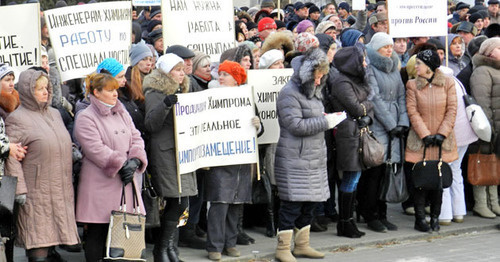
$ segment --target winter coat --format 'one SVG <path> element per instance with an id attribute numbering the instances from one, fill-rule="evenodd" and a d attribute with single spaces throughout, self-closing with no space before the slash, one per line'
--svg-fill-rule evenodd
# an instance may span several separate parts
<path id="1" fill-rule="evenodd" d="M 26 194 L 26 203 L 19 207 L 17 244 L 27 249 L 38 248 L 63 244 L 72 245 L 79 242 L 74 213 L 74 196 L 72 180 L 72 145 L 70 136 L 66 129 L 58 111 L 50 106 L 52 95 L 52 89 L 49 81 L 48 90 L 48 102 L 38 102 L 34 96 L 35 82 L 42 75 L 49 77 L 45 73 L 30 69 L 21 73 L 18 84 L 21 106 L 9 115 L 6 121 L 6 131 L 11 143 L 19 143 L 28 147 L 26 157 L 20 162 L 13 157 L 8 158 L 6 166 L 6 174 L 17 177 L 18 181 L 16 194 Z"/>
<path id="2" fill-rule="evenodd" d="M 294 71 L 293 76 L 280 92 L 277 102 L 278 119 L 280 127 L 280 135 L 275 154 L 275 178 L 281 200 L 301 202 L 317 202 L 326 201 L 330 196 L 328 184 L 326 163 L 327 157 L 324 133 L 328 128 L 328 123 L 323 114 L 324 110 L 322 101 L 321 90 L 325 84 L 327 76 L 325 75 L 318 87 L 314 86 L 314 67 L 321 63 L 328 63 L 325 53 L 316 47 L 304 55 L 291 60 Z"/>
<path id="3" fill-rule="evenodd" d="M 0 176 L 4 176 L 4 171 L 5 163 L 7 159 L 9 156 L 10 150 L 9 143 L 10 143 L 8 138 L 6 134 L 5 133 L 5 124 L 3 120 L 4 119 L 0 117 Z"/>
<path id="4" fill-rule="evenodd" d="M 424 144 L 422 140 L 426 136 L 439 134 L 443 135 L 445 139 L 442 145 L 442 160 L 449 163 L 458 159 L 457 147 L 453 130 L 456 118 L 457 110 L 457 98 L 453 79 L 443 74 L 439 69 L 437 69 L 430 85 L 426 79 L 419 76 L 415 79 L 408 81 L 406 98 L 408 115 L 410 119 L 411 127 L 407 140 L 406 153 L 406 161 L 413 163 L 420 162 L 423 158 Z M 426 160 L 438 160 L 438 147 L 432 146 L 426 149 Z"/>
<path id="5" fill-rule="evenodd" d="M 464 93 L 465 88 L 461 88 L 463 86 L 457 78 L 453 78 L 455 82 L 455 87 L 457 98 L 457 112 L 454 129 L 455 138 L 457 146 L 458 147 L 466 146 L 478 140 L 477 136 L 472 128 L 466 113 L 465 104 L 463 99 Z"/>
<path id="6" fill-rule="evenodd" d="M 144 103 L 140 101 L 132 99 L 125 86 L 118 89 L 119 94 L 118 98 L 132 118 L 134 125 L 139 131 L 143 139 L 146 139 L 147 135 L 146 136 L 147 131 L 144 125 Z"/>
<path id="7" fill-rule="evenodd" d="M 362 167 L 360 163 L 359 154 L 359 138 L 360 134 L 358 124 L 356 119 L 364 115 L 364 110 L 362 104 L 365 106 L 367 114 L 373 118 L 373 103 L 367 99 L 370 92 L 370 87 L 366 85 L 365 76 L 366 72 L 362 65 L 363 61 L 363 51 L 356 46 L 340 49 L 334 57 L 334 63 L 339 72 L 334 76 L 332 105 L 335 112 L 345 111 L 347 114 L 347 119 L 340 123 L 337 127 L 337 131 L 335 135 L 337 154 L 336 164 L 339 171 L 361 171 Z"/>
<path id="8" fill-rule="evenodd" d="M 189 77 L 191 78 L 190 80 L 192 89 L 189 91 L 194 92 L 202 91 L 208 89 L 208 85 L 209 81 L 203 79 L 193 74 Z"/>
<path id="9" fill-rule="evenodd" d="M 148 164 L 144 147 L 144 143 L 139 132 L 135 127 L 130 116 L 120 101 L 114 107 L 109 108 L 92 95 L 89 96 L 91 104 L 77 116 L 75 128 L 75 136 L 80 144 L 83 157 L 79 180 L 76 216 L 78 221 L 84 223 L 109 223 L 110 211 L 119 209 L 123 182 L 118 172 L 126 160 L 137 157 L 142 163 L 141 167 L 136 171 L 133 181 L 136 187 L 141 210 L 144 214 L 144 209 L 141 196 L 142 174 Z M 127 184 L 126 189 L 126 200 L 130 209 L 133 203 L 132 192 L 132 184 Z"/>
<path id="10" fill-rule="evenodd" d="M 467 65 L 467 64 L 470 60 L 465 55 L 465 50 L 466 50 L 464 41 L 462 41 L 461 55 L 457 57 L 457 56 L 452 55 L 450 51 L 448 58 L 448 67 L 452 69 L 454 73 L 452 74 L 455 76 L 459 74 Z M 439 39 L 442 45 L 446 46 L 447 43 L 448 49 L 455 38 L 460 37 L 459 35 L 453 34 L 448 34 L 448 41 L 446 44 L 446 38 L 444 37 L 440 37 Z M 446 61 L 443 61 L 443 65 L 447 66 L 446 65 Z"/>
<path id="11" fill-rule="evenodd" d="M 145 126 L 150 135 L 150 145 L 148 155 L 150 166 L 149 171 L 151 172 L 153 185 L 160 196 L 173 198 L 179 196 L 177 173 L 176 158 L 173 112 L 172 106 L 168 106 L 163 102 L 166 96 L 172 94 L 189 92 L 189 79 L 186 75 L 183 82 L 180 86 L 176 82 L 167 75 L 162 73 L 158 69 L 154 69 L 150 74 L 145 77 L 143 84 L 145 96 Z M 197 195 L 197 185 L 195 172 L 180 175 L 181 181 L 182 192 L 181 196 L 190 196 Z"/>
<path id="12" fill-rule="evenodd" d="M 389 132 L 397 126 L 409 127 L 409 121 L 406 109 L 405 89 L 398 69 L 399 59 L 397 54 L 393 52 L 391 58 L 385 57 L 372 48 L 368 47 L 367 52 L 370 62 L 368 69 L 372 71 L 370 83 L 375 83 L 370 86 L 375 94 L 371 100 L 374 106 L 374 116 L 373 123 L 370 127 L 378 141 L 388 148 L 389 140 Z M 391 158 L 392 162 L 400 162 L 401 153 L 400 142 L 400 138 L 391 138 Z M 387 159 L 387 152 L 385 152 L 384 159 Z"/>

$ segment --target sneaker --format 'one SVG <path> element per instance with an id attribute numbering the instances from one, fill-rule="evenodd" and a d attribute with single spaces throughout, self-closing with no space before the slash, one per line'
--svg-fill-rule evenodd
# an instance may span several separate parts
<path id="1" fill-rule="evenodd" d="M 208 252 L 208 256 L 209 260 L 217 261 L 221 260 L 221 256 L 222 257 L 220 252 Z"/>
<path id="2" fill-rule="evenodd" d="M 397 231 L 398 227 L 394 224 L 393 224 L 386 219 L 381 219 L 380 222 L 390 231 Z"/>
<path id="3" fill-rule="evenodd" d="M 452 220 L 452 222 L 459 223 L 463 223 L 464 221 L 464 216 L 460 215 L 458 216 L 454 216 Z"/>
<path id="4" fill-rule="evenodd" d="M 387 227 L 383 224 L 382 224 L 380 220 L 372 220 L 374 221 L 367 222 L 367 224 L 368 228 L 376 232 L 382 233 L 386 233 L 387 231 Z"/>
<path id="5" fill-rule="evenodd" d="M 226 248 L 223 250 L 223 254 L 231 257 L 239 257 L 240 255 L 240 251 L 239 251 L 234 247 L 230 247 L 232 248 Z"/>
<path id="6" fill-rule="evenodd" d="M 451 224 L 451 219 L 439 219 L 439 224 L 445 226 L 450 226 Z"/>

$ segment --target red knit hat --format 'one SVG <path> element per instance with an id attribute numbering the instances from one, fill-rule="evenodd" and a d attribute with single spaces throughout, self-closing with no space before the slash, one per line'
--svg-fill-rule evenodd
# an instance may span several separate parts
<path id="1" fill-rule="evenodd" d="M 263 17 L 258 23 L 258 31 L 260 32 L 267 29 L 276 29 L 277 27 L 276 23 L 275 23 L 274 19 L 273 19 L 269 17 Z"/>
<path id="2" fill-rule="evenodd" d="M 219 72 L 220 73 L 222 71 L 226 72 L 232 76 L 236 81 L 238 85 L 238 86 L 246 82 L 247 76 L 245 70 L 239 63 L 227 60 L 224 61 L 224 62 L 219 65 L 218 73 Z"/>

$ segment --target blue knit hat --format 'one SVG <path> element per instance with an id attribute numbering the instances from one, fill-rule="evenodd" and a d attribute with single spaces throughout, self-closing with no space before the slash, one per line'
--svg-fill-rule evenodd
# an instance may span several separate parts
<path id="1" fill-rule="evenodd" d="M 106 58 L 99 64 L 97 68 L 97 72 L 100 73 L 102 69 L 104 69 L 108 71 L 114 77 L 116 77 L 119 73 L 123 71 L 124 69 L 123 65 L 114 58 Z"/>
<path id="2" fill-rule="evenodd" d="M 364 35 L 363 34 L 361 31 L 354 29 L 348 29 L 344 31 L 343 31 L 340 36 L 340 40 L 342 45 L 342 47 L 354 46 L 355 43 L 357 43 L 360 37 Z"/>
<path id="3" fill-rule="evenodd" d="M 138 63 L 143 59 L 147 57 L 153 57 L 153 55 L 151 51 L 144 43 L 140 42 L 136 44 L 133 44 L 130 50 L 130 54 L 129 54 L 131 62 L 131 66 L 135 66 Z"/>

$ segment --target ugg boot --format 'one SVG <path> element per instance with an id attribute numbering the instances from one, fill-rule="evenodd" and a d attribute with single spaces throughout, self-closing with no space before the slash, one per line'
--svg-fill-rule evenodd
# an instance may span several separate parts
<path id="1" fill-rule="evenodd" d="M 291 250 L 291 242 L 293 235 L 293 230 L 289 229 L 291 230 L 287 230 L 279 231 L 277 235 L 278 243 L 276 250 L 275 258 L 282 262 L 296 262 L 296 258 L 292 255 Z"/>
<path id="2" fill-rule="evenodd" d="M 293 252 L 292 252 L 294 256 L 298 257 L 319 258 L 324 258 L 325 254 L 318 251 L 310 247 L 310 225 L 307 225 L 300 229 L 296 229 L 295 234 L 295 244 Z"/>
<path id="3" fill-rule="evenodd" d="M 496 185 L 492 186 L 489 186 L 487 187 L 488 191 L 489 202 L 488 203 L 491 211 L 497 215 L 500 216 L 500 208 L 498 196 L 498 186 Z"/>
<path id="4" fill-rule="evenodd" d="M 418 231 L 425 232 L 429 232 L 430 228 L 428 224 L 426 223 L 425 218 L 426 213 L 425 210 L 425 194 L 418 189 L 416 189 L 414 193 L 414 200 L 415 220 L 414 229 Z"/>
<path id="5" fill-rule="evenodd" d="M 490 218 L 492 219 L 496 217 L 495 213 L 494 213 L 488 208 L 487 201 L 487 197 L 486 186 L 473 186 L 473 192 L 475 203 L 473 209 L 473 214 L 476 215 L 480 216 L 484 218 Z"/>
<path id="6" fill-rule="evenodd" d="M 353 207 L 352 202 L 354 197 L 354 193 L 348 193 L 339 191 L 339 208 L 340 218 L 337 224 L 337 236 L 344 236 L 352 238 L 360 238 L 364 233 L 358 230 L 353 218 Z"/>
<path id="7" fill-rule="evenodd" d="M 179 228 L 179 246 L 184 247 L 189 247 L 195 249 L 205 249 L 206 247 L 206 240 L 197 236 L 195 232 L 196 226 L 196 224 L 193 224 L 188 222 L 185 226 Z"/>
<path id="8" fill-rule="evenodd" d="M 161 231 L 160 236 L 158 241 L 155 245 L 153 250 L 154 260 L 156 262 L 180 262 L 178 255 L 176 240 L 177 228 L 177 221 L 167 221 L 162 217 Z"/>

